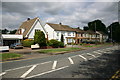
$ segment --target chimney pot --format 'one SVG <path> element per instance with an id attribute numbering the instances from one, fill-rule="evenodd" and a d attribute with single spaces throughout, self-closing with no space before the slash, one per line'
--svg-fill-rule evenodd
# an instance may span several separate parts
<path id="1" fill-rule="evenodd" d="M 62 25 L 61 21 L 59 24 Z"/>
<path id="2" fill-rule="evenodd" d="M 30 20 L 30 18 L 27 18 L 27 20 Z"/>

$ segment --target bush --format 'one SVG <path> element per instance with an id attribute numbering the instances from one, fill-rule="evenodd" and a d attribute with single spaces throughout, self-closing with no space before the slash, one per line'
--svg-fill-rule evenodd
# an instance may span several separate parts
<path id="1" fill-rule="evenodd" d="M 48 41 L 47 40 L 47 45 L 50 46 L 55 47 L 53 48 L 64 47 L 64 43 L 53 39 Z"/>
<path id="2" fill-rule="evenodd" d="M 59 47 L 64 47 L 64 43 L 63 42 L 59 42 Z"/>
<path id="3" fill-rule="evenodd" d="M 40 45 L 40 47 L 46 46 L 46 42 L 45 33 L 44 35 L 43 31 L 37 31 L 35 32 L 34 41 L 35 43 Z"/>
<path id="4" fill-rule="evenodd" d="M 22 41 L 23 46 L 26 47 L 31 47 L 31 45 L 34 45 L 34 40 L 30 39 L 25 39 L 27 40 Z"/>

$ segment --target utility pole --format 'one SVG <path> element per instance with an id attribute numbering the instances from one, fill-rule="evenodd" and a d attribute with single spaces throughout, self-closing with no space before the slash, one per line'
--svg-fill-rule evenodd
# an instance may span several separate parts
<path id="1" fill-rule="evenodd" d="M 111 26 L 111 44 L 112 42 L 112 24 Z"/>
<path id="2" fill-rule="evenodd" d="M 97 46 L 97 39 L 96 28 L 96 21 L 95 23 L 95 43 Z"/>

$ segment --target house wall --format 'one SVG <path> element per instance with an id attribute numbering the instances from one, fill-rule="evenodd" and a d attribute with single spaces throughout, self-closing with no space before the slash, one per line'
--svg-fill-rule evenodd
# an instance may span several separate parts
<path id="1" fill-rule="evenodd" d="M 55 33 L 53 28 L 51 27 L 50 27 L 47 23 L 44 27 L 48 35 L 48 40 L 54 39 L 54 33 Z"/>
<path id="2" fill-rule="evenodd" d="M 35 23 L 30 32 L 30 34 L 28 34 L 28 39 L 34 39 L 35 31 L 36 29 L 42 31 L 44 31 L 42 32 L 46 35 L 44 36 L 47 37 L 45 32 L 39 21 L 37 19 L 36 25 Z"/>
<path id="3" fill-rule="evenodd" d="M 44 26 L 45 29 L 48 34 L 48 40 L 55 39 L 59 41 L 61 41 L 61 36 L 63 33 L 64 37 L 64 44 L 67 44 L 67 38 L 65 37 L 75 37 L 75 32 L 69 31 L 55 31 L 52 27 L 47 24 Z M 70 36 L 68 34 L 69 32 Z"/>

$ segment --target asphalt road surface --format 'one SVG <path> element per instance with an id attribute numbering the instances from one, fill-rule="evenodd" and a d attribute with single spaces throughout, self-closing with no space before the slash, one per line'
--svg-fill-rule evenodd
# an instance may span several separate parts
<path id="1" fill-rule="evenodd" d="M 64 54 L 52 56 L 45 58 L 27 60 L 17 61 L 2 63 L 1 63 L 3 67 L 3 71 L 0 75 L 3 79 L 3 80 L 6 79 L 26 79 L 26 80 L 29 79 L 38 78 L 36 79 L 45 78 L 79 78 L 83 79 L 87 78 L 90 79 L 95 78 L 110 79 L 113 74 L 119 69 L 120 69 L 119 61 L 118 60 L 120 56 L 120 52 L 118 48 L 118 46 L 110 46 L 112 47 L 107 47 L 97 48 L 89 50 L 86 50 L 75 52 Z"/>

